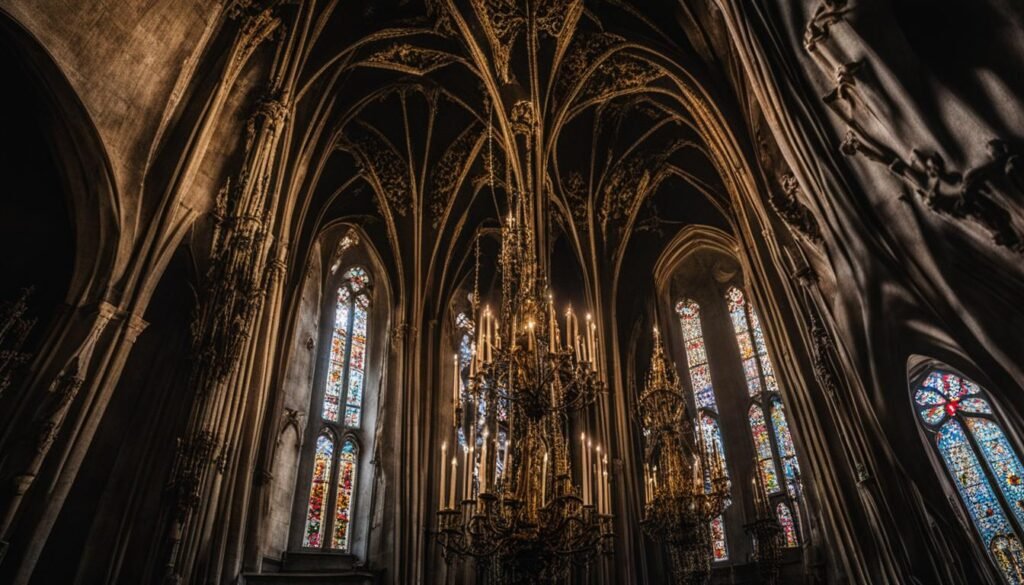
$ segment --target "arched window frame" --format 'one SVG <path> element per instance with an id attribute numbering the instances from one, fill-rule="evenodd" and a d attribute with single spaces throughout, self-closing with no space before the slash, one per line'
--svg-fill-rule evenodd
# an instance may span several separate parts
<path id="1" fill-rule="evenodd" d="M 359 508 L 366 464 L 364 450 L 368 380 L 374 367 L 370 364 L 374 324 L 373 303 L 374 287 L 373 272 L 364 264 L 352 263 L 344 266 L 335 265 L 326 281 L 325 297 L 320 318 L 321 326 L 326 329 L 322 334 L 317 369 L 322 372 L 315 377 L 310 410 L 311 425 L 310 446 L 305 450 L 300 468 L 302 482 L 297 492 L 296 513 L 302 518 L 297 524 L 302 528 L 295 546 L 304 551 L 327 551 L 353 554 L 354 534 L 358 528 L 357 521 L 362 515 Z M 318 440 L 326 435 L 333 442 L 326 494 L 322 494 L 319 540 L 310 541 L 309 527 Z M 356 328 L 355 308 L 358 302 L 365 311 L 365 328 L 362 351 L 362 380 L 358 405 L 350 401 L 352 378 L 352 338 Z M 339 503 L 344 447 L 350 442 L 354 448 L 352 482 L 350 488 L 345 536 L 341 542 L 336 539 L 342 520 L 339 515 L 343 508 Z M 332 410 L 328 403 L 329 387 L 340 363 L 342 367 L 339 381 L 341 391 Z M 342 355 L 338 356 L 333 352 L 339 337 L 339 316 L 347 302 Z M 353 406 L 357 407 L 355 421 L 346 411 Z M 364 280 L 354 286 L 356 275 Z"/>
<path id="2" fill-rule="evenodd" d="M 759 316 L 743 288 L 734 283 L 725 290 L 725 299 L 749 399 L 747 412 L 751 438 L 757 460 L 756 470 L 770 499 L 778 505 L 771 506 L 778 513 L 781 504 L 785 503 L 785 511 L 792 511 L 790 521 L 797 527 L 791 532 L 786 532 L 784 542 L 787 547 L 799 546 L 799 534 L 802 529 L 799 498 L 800 488 L 800 467 L 778 382 Z"/>
<path id="3" fill-rule="evenodd" d="M 684 296 L 675 303 L 675 311 L 681 331 L 685 350 L 686 368 L 696 411 L 697 425 L 703 435 L 708 457 L 713 457 L 716 451 L 728 478 L 729 468 L 719 418 L 718 403 L 711 377 L 710 361 L 707 352 L 704 323 L 701 318 L 701 306 L 696 300 Z M 721 515 L 711 521 L 709 528 L 712 541 L 713 560 L 717 562 L 727 561 L 729 557 L 728 539 L 723 517 Z"/>
<path id="4" fill-rule="evenodd" d="M 936 361 L 930 360 L 915 368 L 910 378 L 909 395 L 914 417 L 925 441 L 934 455 L 937 469 L 948 492 L 954 494 L 970 534 L 1005 583 L 1018 585 L 1024 582 L 1024 465 L 1021 461 L 1021 445 L 1007 429 L 996 403 L 986 389 L 954 368 Z M 957 474 L 951 469 L 955 459 L 942 448 L 943 441 L 952 437 L 955 442 L 967 446 L 961 463 L 975 466 L 974 470 L 961 468 L 962 472 Z M 1006 456 L 994 462 L 991 457 L 994 453 L 991 445 L 994 435 L 987 439 L 976 429 L 976 425 L 996 430 L 1005 447 L 1002 451 Z M 955 390 L 952 382 L 946 382 L 946 375 L 957 381 Z"/>

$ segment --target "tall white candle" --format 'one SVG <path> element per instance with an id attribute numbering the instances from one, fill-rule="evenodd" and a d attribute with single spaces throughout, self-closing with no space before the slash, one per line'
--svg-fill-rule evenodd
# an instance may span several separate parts
<path id="1" fill-rule="evenodd" d="M 609 493 L 607 465 L 605 464 L 605 469 L 602 473 L 602 509 L 604 514 L 608 514 L 610 510 Z"/>
<path id="2" fill-rule="evenodd" d="M 593 447 L 592 440 L 588 438 L 586 447 L 587 453 L 587 471 L 588 491 L 590 499 L 588 503 L 593 504 L 595 503 L 595 492 L 594 469 L 593 452 L 592 454 Z"/>
<path id="3" fill-rule="evenodd" d="M 453 456 L 451 459 L 451 475 L 449 489 L 448 509 L 454 509 L 455 505 L 455 498 L 457 470 L 457 457 Z"/>
<path id="4" fill-rule="evenodd" d="M 447 460 L 447 445 L 446 441 L 442 443 L 441 454 L 441 477 L 439 487 L 439 509 L 444 508 L 446 481 L 447 466 L 444 464 Z"/>
<path id="5" fill-rule="evenodd" d="M 568 348 L 571 344 L 571 304 L 565 313 L 566 323 L 565 332 L 567 337 L 566 338 L 566 347 Z"/>
<path id="6" fill-rule="evenodd" d="M 463 465 L 461 499 L 465 500 L 470 498 L 469 472 L 470 468 L 469 461 L 470 463 L 469 448 L 464 446 L 463 451 Z"/>
<path id="7" fill-rule="evenodd" d="M 459 401 L 460 378 L 459 357 L 456 353 L 453 357 L 454 372 L 453 379 L 453 403 L 457 409 Z"/>
<path id="8" fill-rule="evenodd" d="M 487 480 L 488 474 L 488 431 L 485 429 L 482 436 L 483 442 L 481 454 L 480 469 L 480 492 L 484 493 L 488 491 L 488 484 Z"/>
<path id="9" fill-rule="evenodd" d="M 549 457 L 547 451 L 545 451 L 543 461 L 542 473 L 541 486 L 541 498 L 542 506 L 546 501 L 546 491 L 547 479 L 548 461 Z"/>
<path id="10" fill-rule="evenodd" d="M 601 445 L 596 446 L 595 482 L 597 489 L 597 495 L 596 500 L 598 513 L 601 513 L 603 506 L 603 492 L 601 483 L 602 463 Z"/>
<path id="11" fill-rule="evenodd" d="M 583 501 L 584 505 L 588 504 L 588 483 L 587 478 L 589 474 L 589 464 L 587 455 L 586 440 L 585 433 L 581 433 L 581 465 L 582 469 L 581 478 L 581 482 Z"/>

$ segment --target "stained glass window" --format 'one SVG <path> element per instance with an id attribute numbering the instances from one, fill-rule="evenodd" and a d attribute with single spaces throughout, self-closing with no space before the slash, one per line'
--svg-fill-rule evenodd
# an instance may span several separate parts
<path id="1" fill-rule="evenodd" d="M 459 338 L 458 362 L 459 366 L 459 377 L 462 399 L 466 400 L 465 389 L 469 381 L 470 363 L 472 359 L 474 348 L 475 325 L 473 320 L 464 313 L 459 312 L 456 317 L 455 322 Z M 465 425 L 459 423 L 457 432 L 460 446 L 464 448 L 468 447 L 468 439 L 464 434 L 463 429 Z M 469 414 L 469 410 L 465 408 L 466 416 Z"/>
<path id="2" fill-rule="evenodd" d="M 795 449 L 787 420 L 785 416 L 782 399 L 774 395 L 771 399 L 771 418 L 787 488 L 791 496 L 795 498 L 796 485 L 799 480 L 800 471 Z"/>
<path id="3" fill-rule="evenodd" d="M 1024 525 L 1024 471 L 1017 452 L 1004 433 L 983 390 L 973 382 L 948 371 L 932 370 L 914 390 L 914 402 L 919 418 L 933 438 L 936 447 L 988 554 L 1007 582 L 1015 585 L 1023 582 L 1016 567 L 1024 567 L 1024 555 L 1022 551 L 1018 526 Z"/>
<path id="4" fill-rule="evenodd" d="M 333 458 L 334 444 L 330 436 L 322 435 L 317 440 L 315 453 L 313 474 L 307 508 L 303 546 L 317 548 L 322 546 L 323 538 L 325 532 L 324 511 L 327 505 L 326 498 L 328 491 L 329 479 Z"/>
<path id="5" fill-rule="evenodd" d="M 763 390 L 778 391 L 778 385 L 768 355 L 763 333 L 755 311 L 745 300 L 743 292 L 732 286 L 727 292 L 728 310 L 739 349 L 749 396 L 757 398 Z"/>
<path id="6" fill-rule="evenodd" d="M 344 424 L 349 427 L 359 427 L 360 419 L 364 387 L 367 327 L 368 315 L 367 317 L 368 301 L 367 296 L 361 295 L 356 298 L 354 305 L 351 338 L 348 365 L 348 388 Z"/>
<path id="7" fill-rule="evenodd" d="M 784 503 L 779 503 L 776 508 L 778 520 L 782 528 L 785 545 L 787 547 L 798 547 L 798 538 L 796 529 L 792 515 L 788 506 Z"/>
<path id="8" fill-rule="evenodd" d="M 764 334 L 756 311 L 739 288 L 731 286 L 725 294 L 734 335 L 737 342 L 748 395 L 754 403 L 751 407 L 749 419 L 762 477 L 767 491 L 771 494 L 778 493 L 784 484 L 791 498 L 797 498 L 799 471 L 799 466 L 790 430 L 781 399 L 778 395 L 779 387 L 766 346 Z M 765 409 L 769 412 L 775 443 L 774 455 L 764 416 Z M 777 470 L 781 466 L 784 482 L 778 481 Z"/>
<path id="9" fill-rule="evenodd" d="M 338 437 L 347 429 L 360 428 L 366 379 L 371 279 L 366 270 L 357 266 L 348 268 L 342 275 L 335 302 L 325 386 L 320 410 L 325 432 L 318 438 L 313 456 L 313 468 L 309 498 L 307 502 L 306 525 L 302 543 L 304 547 L 348 550 L 351 544 L 351 523 L 359 453 L 353 440 L 346 440 L 338 450 L 328 431 Z"/>
<path id="10" fill-rule="evenodd" d="M 338 291 L 337 306 L 331 343 L 328 375 L 323 404 L 322 416 L 325 420 L 336 421 L 339 413 L 339 407 L 344 386 L 345 353 L 347 349 L 351 306 L 351 294 L 347 288 L 342 287 Z"/>
<path id="11" fill-rule="evenodd" d="M 352 440 L 347 440 L 342 447 L 339 458 L 339 470 L 337 488 L 336 516 L 335 521 L 332 549 L 349 550 L 351 533 L 350 529 L 357 462 L 357 452 L 355 444 Z"/>
<path id="12" fill-rule="evenodd" d="M 723 561 L 728 559 L 728 551 L 725 532 L 723 516 L 720 515 L 711 521 L 710 527 L 713 556 L 715 561 Z"/>
<path id="13" fill-rule="evenodd" d="M 702 327 L 700 306 L 694 300 L 684 299 L 677 303 L 676 310 L 682 329 L 688 369 L 696 406 L 700 412 L 699 423 L 709 461 L 716 451 L 724 473 L 728 478 L 728 470 L 721 430 L 717 420 L 713 415 L 717 415 L 718 407 L 712 383 L 708 358 Z M 723 517 L 719 516 L 710 523 L 713 553 L 716 562 L 728 559 L 726 536 Z M 711 491 L 710 478 L 706 470 L 705 477 L 705 489 Z"/>
<path id="14" fill-rule="evenodd" d="M 750 407 L 748 415 L 751 428 L 753 435 L 758 465 L 765 489 L 770 493 L 778 492 L 780 488 L 779 484 L 766 422 L 763 410 L 759 405 L 755 404 Z"/>
<path id="15" fill-rule="evenodd" d="M 701 325 L 700 308 L 698 304 L 691 300 L 682 300 L 675 307 L 680 320 L 683 332 L 690 380 L 698 408 L 717 412 L 717 405 L 712 385 Z"/>
<path id="16" fill-rule="evenodd" d="M 324 420 L 334 422 L 338 420 L 343 395 L 345 410 L 343 422 L 347 427 L 359 427 L 364 390 L 369 300 L 368 294 L 369 276 L 362 267 L 352 267 L 344 274 L 342 284 L 338 291 L 337 301 L 330 353 L 328 373 L 323 403 L 322 414 Z"/>

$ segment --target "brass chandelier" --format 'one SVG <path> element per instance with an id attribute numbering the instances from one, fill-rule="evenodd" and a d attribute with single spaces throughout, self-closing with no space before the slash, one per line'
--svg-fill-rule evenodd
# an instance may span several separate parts
<path id="1" fill-rule="evenodd" d="M 674 369 L 669 367 L 659 332 L 655 327 L 653 355 L 644 390 L 639 399 L 639 412 L 644 438 L 644 513 L 642 525 L 650 537 L 664 544 L 670 558 L 673 577 L 677 583 L 704 583 L 710 575 L 712 553 L 709 523 L 723 512 L 728 503 L 730 485 L 716 443 L 707 439 L 697 423 L 689 423 L 682 387 Z"/>
<path id="2" fill-rule="evenodd" d="M 572 567 L 588 568 L 599 555 L 610 552 L 612 533 L 608 453 L 583 431 L 578 444 L 570 438 L 570 420 L 575 417 L 580 426 L 606 387 L 597 370 L 597 327 L 588 314 L 582 324 L 571 307 L 561 316 L 556 313 L 553 295 L 536 259 L 542 247 L 537 242 L 535 206 L 545 200 L 525 190 L 509 189 L 509 212 L 501 224 L 501 299 L 497 313 L 481 305 L 477 289 L 473 295 L 477 339 L 472 347 L 467 382 L 463 384 L 457 355 L 452 391 L 454 415 L 449 440 L 461 436 L 465 441 L 460 453 L 447 454 L 448 440 L 442 446 L 442 470 L 439 489 L 438 539 L 447 563 L 475 559 L 478 574 L 493 583 L 551 583 L 567 577 Z"/>

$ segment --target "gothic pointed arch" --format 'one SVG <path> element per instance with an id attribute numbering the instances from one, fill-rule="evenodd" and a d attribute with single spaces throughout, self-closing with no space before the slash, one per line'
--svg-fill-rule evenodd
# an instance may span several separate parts
<path id="1" fill-rule="evenodd" d="M 1024 466 L 1019 445 L 1007 431 L 995 401 L 984 388 L 948 365 L 934 360 L 927 360 L 912 370 L 909 388 L 916 420 L 923 439 L 941 463 L 937 471 L 951 493 L 955 493 L 975 541 L 998 572 L 1003 582 L 1014 585 L 1024 582 L 1024 549 L 1021 544 L 1024 533 Z"/>

